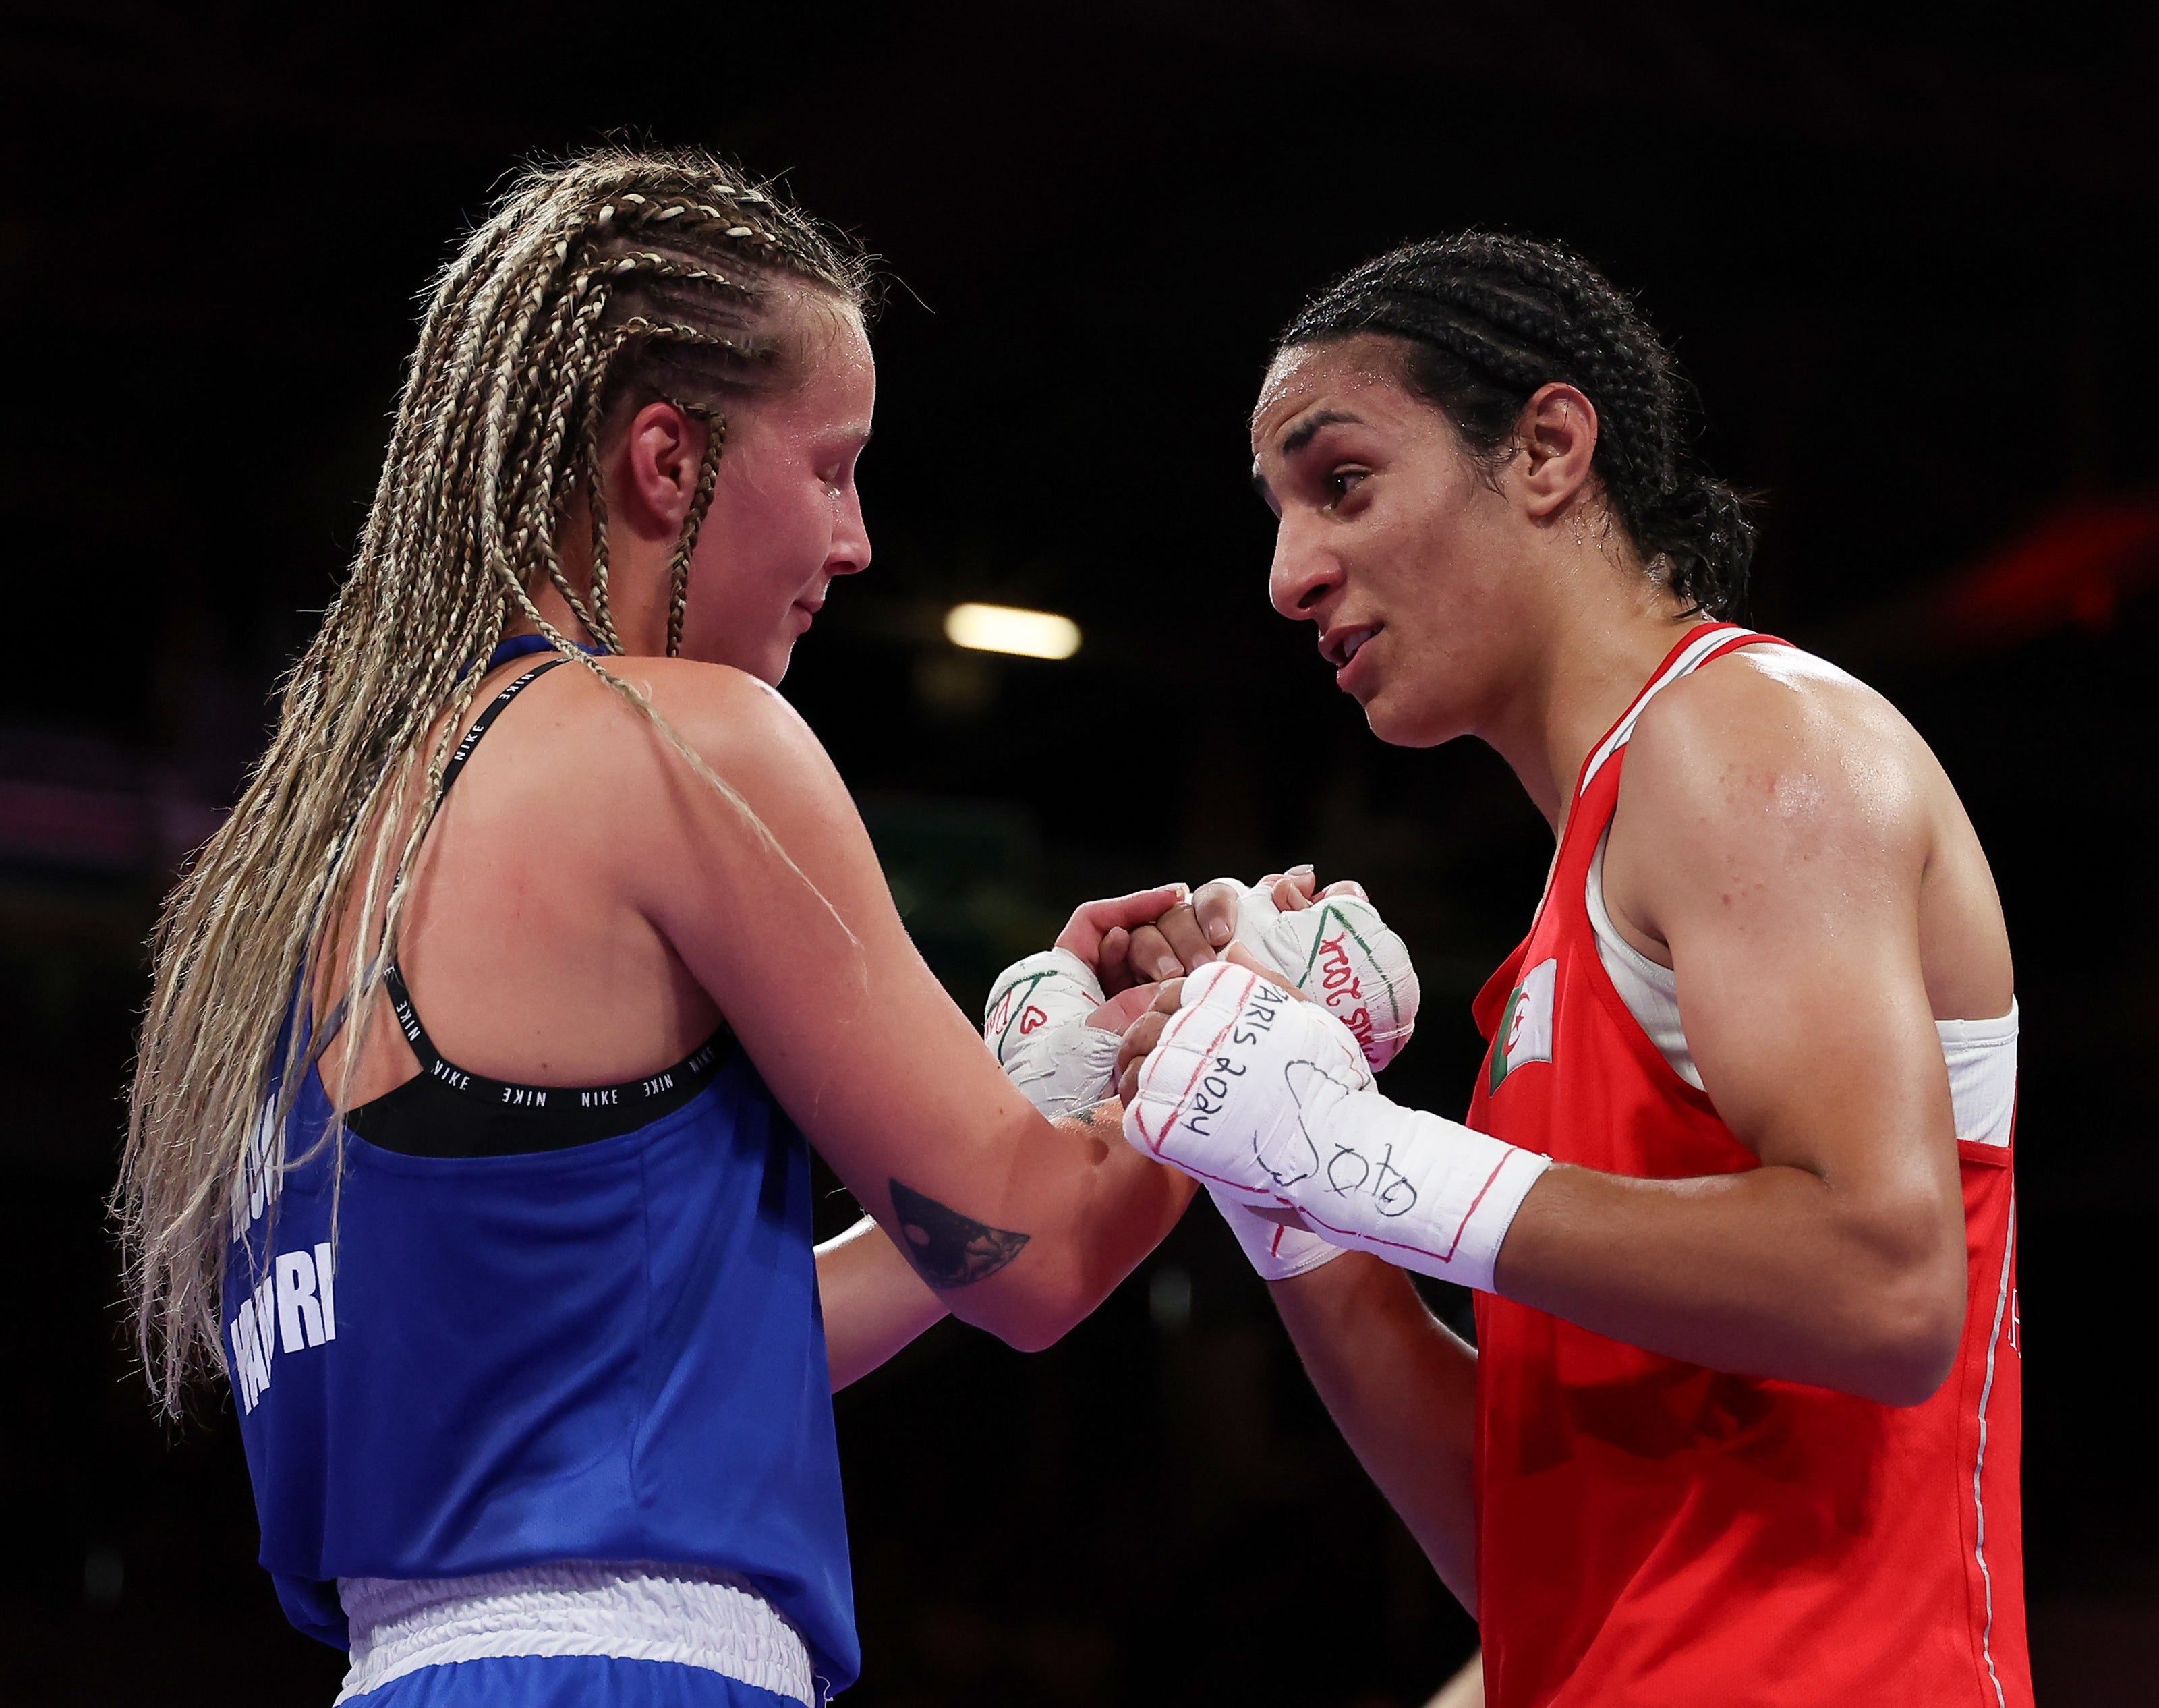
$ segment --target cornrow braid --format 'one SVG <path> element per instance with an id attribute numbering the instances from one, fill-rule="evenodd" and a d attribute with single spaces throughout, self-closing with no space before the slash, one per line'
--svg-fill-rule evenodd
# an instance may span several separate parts
<path id="1" fill-rule="evenodd" d="M 707 432 L 697 484 L 670 562 L 670 590 L 666 649 L 669 657 L 679 655 L 686 617 L 690 568 L 697 538 L 713 494 L 726 435 L 725 419 L 715 412 L 699 410 L 694 405 L 677 405 L 705 422 Z"/>
<path id="2" fill-rule="evenodd" d="M 593 520 L 591 547 L 592 613 L 588 617 L 582 606 L 574 606 L 588 629 L 613 650 L 619 650 L 608 606 L 609 565 L 606 541 L 606 504 L 601 465 L 600 420 L 605 411 L 613 365 L 619 353 L 634 339 L 697 346 L 722 353 L 749 367 L 758 362 L 758 353 L 735 341 L 685 324 L 658 323 L 634 315 L 614 329 L 593 359 L 590 375 L 583 387 L 588 401 L 583 433 L 588 503 Z M 692 546 L 710 499 L 716 464 L 724 436 L 717 411 L 670 397 L 679 409 L 710 424 L 698 486 L 681 536 Z M 686 600 L 687 554 L 679 541 L 676 556 L 680 583 L 670 596 L 670 656 L 679 651 L 680 629 L 676 599 Z"/>
<path id="3" fill-rule="evenodd" d="M 1631 303 L 1573 251 L 1561 244 L 1472 231 L 1406 246 L 1359 266 L 1305 306 L 1281 337 L 1279 349 L 1372 333 L 1401 339 L 1403 376 L 1416 393 L 1446 413 L 1479 460 L 1494 468 L 1512 453 L 1520 411 L 1538 388 L 1556 380 L 1576 386 L 1596 405 L 1599 430 L 1593 463 L 1614 516 L 1649 566 L 1693 611 L 1722 618 L 1735 614 L 1742 603 L 1755 536 L 1744 499 L 1701 466 L 1685 443 L 1694 400 L 1665 347 Z"/>
<path id="4" fill-rule="evenodd" d="M 617 644 L 610 629 L 604 629 L 570 582 L 562 564 L 556 538 L 562 520 L 562 502 L 572 487 L 575 470 L 564 470 L 562 461 L 572 406 L 584 384 L 586 349 L 608 302 L 605 295 L 582 289 L 582 278 L 564 295 L 559 319 L 567 320 L 564 372 L 550 403 L 536 448 L 523 474 L 510 542 L 511 561 L 524 562 L 529 553 L 536 555 L 551 584 L 586 630 L 611 649 Z"/>
<path id="5" fill-rule="evenodd" d="M 370 1001 L 397 936 L 410 863 L 439 803 L 445 768 L 494 645 L 520 618 L 621 699 L 792 868 L 763 822 L 629 683 L 547 621 L 534 593 L 551 585 L 592 640 L 621 651 L 607 597 L 607 520 L 598 438 L 619 410 L 665 400 L 707 427 L 696 490 L 671 561 L 667 651 L 681 645 L 691 552 L 712 499 L 730 406 L 770 373 L 769 285 L 792 277 L 863 309 L 870 292 L 867 259 L 736 168 L 697 153 L 603 150 L 526 173 L 434 282 L 368 518 L 348 577 L 284 686 L 276 731 L 235 807 L 167 902 L 154 940 L 154 986 L 140 1042 L 122 1172 L 114 1195 L 139 1347 L 154 1395 L 174 1414 L 192 1374 L 222 1366 L 218 1305 L 227 1242 L 245 1223 L 251 1175 L 289 1165 L 277 1136 L 301 1084 L 310 1002 L 321 969 L 344 966 L 348 1012 Z M 562 568 L 561 533 L 579 494 L 591 528 L 591 582 L 581 593 Z"/>

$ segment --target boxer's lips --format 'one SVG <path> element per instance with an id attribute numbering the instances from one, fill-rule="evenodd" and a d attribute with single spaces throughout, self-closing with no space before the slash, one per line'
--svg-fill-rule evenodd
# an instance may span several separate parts
<path id="1" fill-rule="evenodd" d="M 1353 692 L 1352 681 L 1357 660 L 1365 647 L 1380 631 L 1384 624 L 1354 624 L 1331 629 L 1319 638 L 1319 650 L 1336 667 L 1337 686 Z"/>
<path id="2" fill-rule="evenodd" d="M 1339 668 L 1349 664 L 1359 650 L 1383 625 L 1374 624 L 1339 624 L 1328 629 L 1318 638 L 1318 649 L 1329 663 Z"/>

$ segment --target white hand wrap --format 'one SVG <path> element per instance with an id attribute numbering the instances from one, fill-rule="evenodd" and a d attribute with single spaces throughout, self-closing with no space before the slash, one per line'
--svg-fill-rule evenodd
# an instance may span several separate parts
<path id="1" fill-rule="evenodd" d="M 1239 912 L 1235 939 L 1349 1027 L 1374 1070 L 1383 1069 L 1410 1040 L 1420 1003 L 1420 986 L 1406 943 L 1380 917 L 1370 902 L 1347 895 L 1323 898 L 1307 908 L 1286 912 L 1276 907 L 1271 892 L 1221 879 L 1239 892 Z"/>
<path id="2" fill-rule="evenodd" d="M 1442 1118 L 1399 1106 L 1376 1092 L 1361 1050 L 1343 1023 L 1241 967 L 1217 962 L 1186 980 L 1181 1007 L 1141 1069 L 1137 1095 L 1125 1113 L 1126 1138 L 1144 1152 L 1209 1183 L 1220 1198 L 1292 1206 L 1332 1243 L 1371 1251 L 1399 1265 L 1489 1291 L 1498 1252 L 1517 1209 L 1550 1160 Z"/>
<path id="3" fill-rule="evenodd" d="M 1063 949 L 1054 949 L 1023 959 L 1003 971 L 992 987 L 986 1007 L 984 1035 L 1006 1072 L 1043 1116 L 1054 1121 L 1111 1095 L 1120 1034 L 1086 1024 L 1086 1018 L 1106 1001 L 1095 973 L 1078 956 Z"/>
<path id="4" fill-rule="evenodd" d="M 1222 1192 L 1209 1189 L 1214 1205 L 1260 1278 L 1270 1281 L 1286 1280 L 1317 1269 L 1347 1250 L 1311 1231 L 1271 1222 L 1249 1205 Z"/>

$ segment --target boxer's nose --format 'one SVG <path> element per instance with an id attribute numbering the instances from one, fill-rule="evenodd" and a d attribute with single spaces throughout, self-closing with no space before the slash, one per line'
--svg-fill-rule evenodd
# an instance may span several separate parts
<path id="1" fill-rule="evenodd" d="M 1283 617 L 1296 620 L 1318 620 L 1329 595 L 1342 585 L 1344 577 L 1339 562 L 1291 516 L 1280 522 L 1270 576 L 1270 594 L 1272 605 Z"/>

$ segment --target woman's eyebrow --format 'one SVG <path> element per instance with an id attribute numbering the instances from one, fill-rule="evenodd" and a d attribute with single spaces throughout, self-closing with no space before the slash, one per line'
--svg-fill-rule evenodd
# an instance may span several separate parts
<path id="1" fill-rule="evenodd" d="M 1293 456 L 1304 448 L 1322 429 L 1334 424 L 1362 424 L 1362 418 L 1350 412 L 1336 410 L 1320 410 L 1302 421 L 1285 435 L 1281 446 L 1281 455 Z"/>
<path id="2" fill-rule="evenodd" d="M 1361 417 L 1346 411 L 1322 409 L 1300 422 L 1283 437 L 1279 453 L 1285 458 L 1293 457 L 1306 448 L 1320 431 L 1329 426 L 1338 424 L 1363 424 Z M 1273 510 L 1274 498 L 1263 474 L 1260 459 L 1256 456 L 1252 467 L 1251 480 L 1256 494 Z"/>

